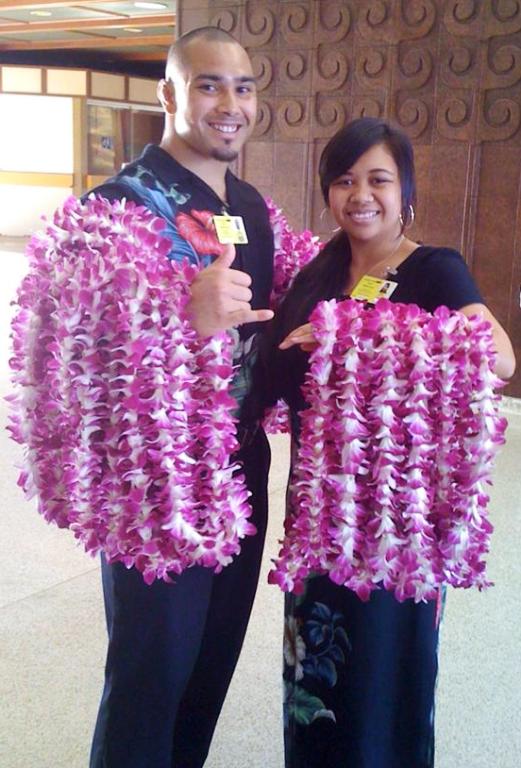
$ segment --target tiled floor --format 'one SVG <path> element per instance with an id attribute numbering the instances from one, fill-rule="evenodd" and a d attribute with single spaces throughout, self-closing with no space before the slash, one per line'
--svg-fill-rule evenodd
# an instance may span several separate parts
<path id="1" fill-rule="evenodd" d="M 17 447 L 0 430 L 0 487 L 2 494 L 0 581 L 1 662 L 0 695 L 0 765 L 4 768 L 86 768 L 89 744 L 101 686 L 105 639 L 98 564 L 76 548 L 70 534 L 46 525 L 16 486 Z M 519 588 L 521 581 L 521 481 L 519 468 L 521 452 L 521 415 L 512 415 L 507 444 L 497 464 L 491 506 L 495 529 L 489 571 L 497 585 L 486 593 L 450 592 L 443 631 L 437 710 L 438 751 L 437 768 L 519 768 L 521 751 L 521 620 Z M 280 721 L 280 643 L 282 600 L 277 588 L 266 585 L 265 575 L 280 537 L 288 445 L 283 437 L 273 440 L 274 456 L 271 484 L 271 524 L 263 574 L 245 647 L 217 731 L 207 768 L 282 768 L 282 741 Z M 0 337 L 6 339 L 7 305 L 23 268 L 13 246 L 0 254 L 4 266 L 9 261 L 0 286 Z M 0 361 L 0 395 L 6 391 L 7 347 Z M 0 414 L 5 422 L 4 405 Z"/>

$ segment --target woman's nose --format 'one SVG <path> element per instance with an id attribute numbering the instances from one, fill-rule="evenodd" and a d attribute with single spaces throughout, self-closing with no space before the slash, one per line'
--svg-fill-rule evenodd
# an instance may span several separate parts
<path id="1" fill-rule="evenodd" d="M 351 199 L 357 201 L 369 201 L 373 199 L 372 190 L 368 185 L 363 183 L 352 185 L 351 190 Z"/>

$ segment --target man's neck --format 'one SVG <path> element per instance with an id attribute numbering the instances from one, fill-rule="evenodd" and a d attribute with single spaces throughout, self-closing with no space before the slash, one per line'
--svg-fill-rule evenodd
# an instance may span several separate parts
<path id="1" fill-rule="evenodd" d="M 218 196 L 223 202 L 227 202 L 225 177 L 228 166 L 226 162 L 211 158 L 203 157 L 194 151 L 185 143 L 180 140 L 175 136 L 163 137 L 160 147 L 174 158 L 178 162 L 193 173 L 201 178 Z"/>

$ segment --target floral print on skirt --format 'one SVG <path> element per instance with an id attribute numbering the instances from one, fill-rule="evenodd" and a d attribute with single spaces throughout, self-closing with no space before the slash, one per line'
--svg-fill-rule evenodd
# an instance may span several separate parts
<path id="1" fill-rule="evenodd" d="M 336 585 L 326 576 L 313 576 L 307 580 L 304 595 L 286 595 L 284 649 L 284 709 L 286 768 L 434 768 L 434 695 L 437 671 L 437 654 L 440 601 L 415 604 L 411 599 L 400 604 L 391 593 L 381 590 L 374 592 L 368 602 L 362 602 L 352 591 Z"/>

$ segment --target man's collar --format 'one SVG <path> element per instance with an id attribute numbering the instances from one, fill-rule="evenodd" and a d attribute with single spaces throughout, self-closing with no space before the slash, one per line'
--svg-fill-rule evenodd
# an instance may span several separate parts
<path id="1" fill-rule="evenodd" d="M 177 182 L 184 179 L 191 181 L 197 180 L 200 183 L 208 186 L 206 182 L 200 177 L 177 161 L 172 155 L 158 145 L 152 144 L 148 144 L 144 149 L 139 159 L 146 159 L 147 165 L 152 168 L 153 172 L 162 182 L 166 186 L 170 186 L 174 181 Z M 237 180 L 235 176 L 227 167 L 225 178 L 227 188 Z"/>

